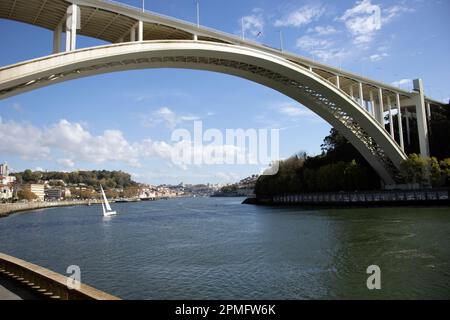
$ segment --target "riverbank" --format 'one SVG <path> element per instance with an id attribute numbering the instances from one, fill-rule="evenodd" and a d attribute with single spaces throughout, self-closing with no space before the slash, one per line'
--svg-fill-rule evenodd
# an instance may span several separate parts
<path id="1" fill-rule="evenodd" d="M 401 206 L 450 206 L 450 196 L 448 188 L 440 190 L 389 190 L 366 192 L 347 192 L 325 193 L 295 194 L 290 194 L 278 195 L 271 197 L 258 197 L 248 198 L 243 201 L 243 204 L 279 206 L 295 206 L 318 207 L 378 207 Z"/>
<path id="2" fill-rule="evenodd" d="M 5 217 L 13 213 L 28 211 L 39 209 L 49 208 L 56 207 L 60 207 L 75 206 L 92 204 L 96 203 L 100 203 L 100 201 L 86 200 L 81 200 L 77 201 L 69 201 L 47 202 L 36 202 L 14 203 L 0 204 L 0 218 Z"/>

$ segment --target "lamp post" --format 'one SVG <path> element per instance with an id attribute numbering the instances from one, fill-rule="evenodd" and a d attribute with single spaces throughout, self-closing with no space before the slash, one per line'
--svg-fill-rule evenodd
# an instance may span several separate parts
<path id="1" fill-rule="evenodd" d="M 200 7 L 199 0 L 196 0 L 197 17 L 197 26 L 199 29 L 200 25 Z"/>

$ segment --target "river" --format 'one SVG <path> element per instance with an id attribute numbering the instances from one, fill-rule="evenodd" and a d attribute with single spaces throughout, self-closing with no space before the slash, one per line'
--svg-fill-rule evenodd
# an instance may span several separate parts
<path id="1" fill-rule="evenodd" d="M 150 202 L 112 204 L 119 215 L 109 218 L 103 218 L 100 205 L 44 209 L 16 214 L 0 219 L 0 251 L 40 265 L 63 274 L 69 265 L 79 265 L 83 282 L 125 299 L 411 299 L 450 299 L 450 208 L 437 208 L 303 209 L 241 205 L 242 198 L 192 198 Z M 381 290 L 368 290 L 366 268 L 371 265 L 378 265 L 381 271 Z"/>

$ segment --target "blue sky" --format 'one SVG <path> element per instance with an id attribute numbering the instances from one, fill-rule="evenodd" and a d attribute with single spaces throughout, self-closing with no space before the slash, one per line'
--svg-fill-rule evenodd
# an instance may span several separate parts
<path id="1" fill-rule="evenodd" d="M 280 157 L 285 158 L 299 151 L 315 154 L 320 153 L 320 144 L 331 128 L 328 124 L 294 101 L 272 90 L 246 80 L 224 75 L 201 71 L 159 69 L 123 72 L 80 79 L 44 88 L 0 101 L 0 162 L 7 161 L 14 170 L 41 168 L 45 170 L 119 169 L 132 173 L 135 180 L 154 184 L 167 183 L 225 183 L 234 181 L 259 171 L 259 167 L 248 165 L 211 165 L 180 167 L 171 163 L 164 154 L 171 145 L 171 133 L 176 128 L 193 129 L 193 120 L 202 120 L 204 128 L 231 129 L 280 128 Z M 273 47 L 279 47 L 279 31 L 283 34 L 285 50 L 376 79 L 406 88 L 411 88 L 410 78 L 424 78 L 426 94 L 436 99 L 448 101 L 450 97 L 449 76 L 450 28 L 450 2 L 442 0 L 379 1 L 375 0 L 351 1 L 284 1 L 264 0 L 232 1 L 201 0 L 201 24 L 229 33 L 240 34 L 243 17 L 246 36 Z M 0 62 L 2 66 L 49 54 L 52 47 L 52 32 L 32 26 L 0 19 L 0 35 L 1 39 Z M 189 21 L 196 22 L 195 0 L 146 0 L 146 9 Z M 104 44 L 97 40 L 80 36 L 77 47 L 83 47 Z M 375 9 L 381 11 L 381 21 L 377 25 L 368 14 Z M 140 6 L 141 0 L 120 0 L 131 5 Z"/>

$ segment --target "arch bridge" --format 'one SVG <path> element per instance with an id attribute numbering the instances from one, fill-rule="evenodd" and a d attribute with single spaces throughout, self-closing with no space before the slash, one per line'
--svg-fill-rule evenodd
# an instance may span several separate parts
<path id="1" fill-rule="evenodd" d="M 429 156 L 428 127 L 432 107 L 443 103 L 426 97 L 421 79 L 414 80 L 414 91 L 408 91 L 310 60 L 290 53 L 205 27 L 111 1 L 95 0 L 1 0 L 0 5 L 0 18 L 14 20 L 53 30 L 53 54 L 40 58 L 0 68 L 0 100 L 9 97 L 45 86 L 69 80 L 102 73 L 143 68 L 184 68 L 213 71 L 241 77 L 261 84 L 283 93 L 307 107 L 324 119 L 350 141 L 380 176 L 385 185 L 395 185 L 399 180 L 398 173 L 401 161 L 406 158 L 402 118 L 406 116 L 407 134 L 409 138 L 409 121 L 412 114 L 417 120 L 421 156 Z M 103 40 L 112 44 L 76 50 L 77 35 L 83 35 Z M 398 114 L 396 134 L 393 121 L 394 114 Z M 389 127 L 385 127 L 385 117 L 389 118 Z M 410 114 L 405 110 L 415 110 Z"/>

